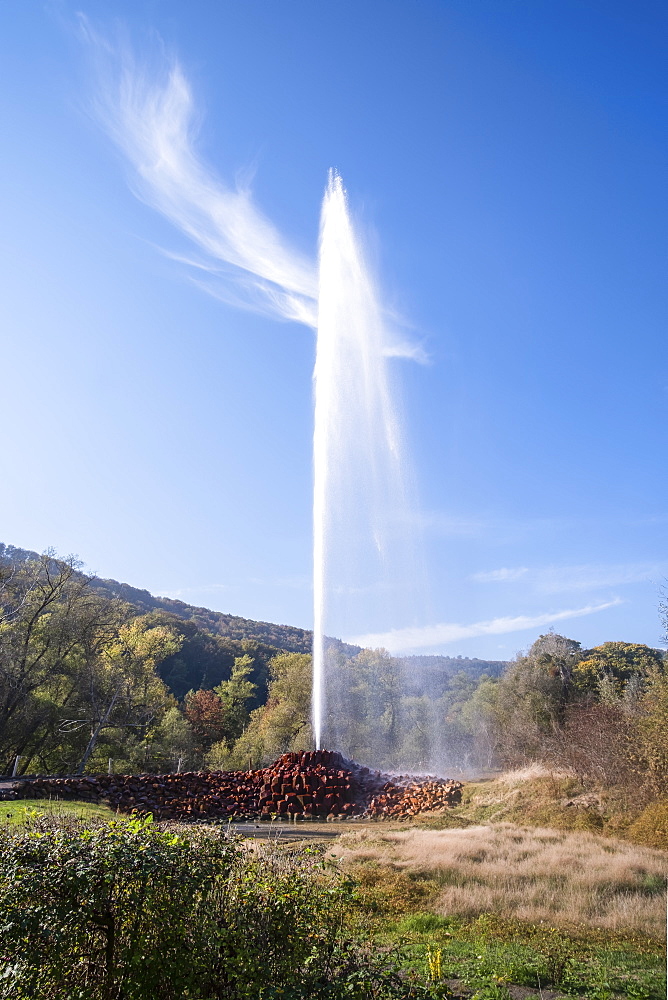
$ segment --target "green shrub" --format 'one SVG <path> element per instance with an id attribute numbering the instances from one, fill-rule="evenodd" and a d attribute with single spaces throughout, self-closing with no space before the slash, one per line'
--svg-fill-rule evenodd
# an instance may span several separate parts
<path id="1" fill-rule="evenodd" d="M 668 798 L 663 798 L 652 802 L 646 807 L 640 815 L 628 828 L 627 835 L 632 841 L 659 849 L 668 850 Z"/>
<path id="2" fill-rule="evenodd" d="M 83 831 L 41 828 L 0 835 L 0 997 L 5 1000 L 166 1000 L 223 998 L 402 997 L 416 994 L 391 969 L 366 955 L 343 933 L 345 919 L 355 904 L 354 885 L 322 861 L 318 852 L 285 853 L 276 847 L 250 852 L 223 836 L 202 831 L 184 836 L 157 830 L 145 821 L 126 820 Z"/>

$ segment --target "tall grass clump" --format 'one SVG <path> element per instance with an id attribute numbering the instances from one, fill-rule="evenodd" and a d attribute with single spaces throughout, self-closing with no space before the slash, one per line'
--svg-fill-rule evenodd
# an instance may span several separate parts
<path id="1" fill-rule="evenodd" d="M 0 831 L 0 997 L 4 1000 L 188 1000 L 290 997 L 406 997 L 415 993 L 391 969 L 369 960 L 344 931 L 345 920 L 355 905 L 353 884 L 313 851 L 287 852 L 275 846 L 252 851 L 218 833 L 160 831 L 144 820 L 123 820 L 88 829 L 37 824 L 25 831 Z"/>
<path id="2" fill-rule="evenodd" d="M 585 925 L 611 931 L 645 934 L 660 940 L 665 934 L 666 853 L 600 837 L 584 831 L 577 833 L 500 823 L 493 825 L 436 831 L 414 829 L 369 837 L 361 830 L 343 837 L 339 849 L 347 869 L 373 894 L 375 883 L 383 886 L 386 913 L 398 912 L 398 906 L 393 907 L 389 888 L 404 881 L 422 889 L 423 899 L 435 913 L 472 919 L 484 914 L 495 914 L 530 922 L 545 922 L 555 926 Z"/>

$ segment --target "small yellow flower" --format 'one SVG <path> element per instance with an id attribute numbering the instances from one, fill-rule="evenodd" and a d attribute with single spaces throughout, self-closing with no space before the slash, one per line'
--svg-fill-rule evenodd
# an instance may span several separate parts
<path id="1" fill-rule="evenodd" d="M 433 951 L 428 947 L 427 953 L 430 981 L 440 981 L 442 977 L 441 961 L 442 953 L 442 949 L 437 949 Z"/>

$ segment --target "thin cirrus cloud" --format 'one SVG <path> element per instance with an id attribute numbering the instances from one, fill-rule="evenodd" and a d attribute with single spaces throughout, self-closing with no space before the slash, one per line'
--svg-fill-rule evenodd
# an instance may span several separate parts
<path id="1" fill-rule="evenodd" d="M 408 653 L 419 649 L 432 648 L 471 638 L 517 632 L 532 629 L 567 619 L 587 616 L 618 605 L 623 602 L 617 598 L 608 602 L 555 612 L 531 616 L 524 615 L 503 617 L 466 625 L 446 623 L 422 627 L 410 627 L 347 638 L 346 642 L 368 648 L 385 648 L 392 654 Z"/>
<path id="2" fill-rule="evenodd" d="M 198 116 L 190 85 L 177 59 L 161 53 L 157 59 L 138 62 L 127 44 L 112 45 L 98 35 L 84 16 L 80 18 L 81 32 L 93 55 L 99 86 L 93 109 L 95 116 L 123 154 L 131 169 L 131 185 L 137 197 L 159 212 L 191 240 L 201 255 L 194 259 L 178 254 L 178 259 L 217 279 L 205 288 L 225 301 L 284 320 L 295 320 L 314 327 L 316 322 L 317 274 L 314 261 L 294 250 L 256 205 L 247 183 L 228 184 L 203 161 L 196 148 Z"/>
<path id="3" fill-rule="evenodd" d="M 138 198 L 163 215 L 197 247 L 197 257 L 166 251 L 168 256 L 189 266 L 197 275 L 192 281 L 208 293 L 237 308 L 249 309 L 279 320 L 295 321 L 315 329 L 317 325 L 318 274 L 315 259 L 295 250 L 256 205 L 247 182 L 226 183 L 199 155 L 196 144 L 198 115 L 190 84 L 177 59 L 162 53 L 157 60 L 140 62 L 133 56 L 128 44 L 113 46 L 97 34 L 84 16 L 80 16 L 81 33 L 94 55 L 99 83 L 98 97 L 94 104 L 94 115 L 118 147 L 131 168 L 131 187 Z M 387 314 L 386 355 L 424 362 L 428 360 L 423 347 L 400 334 L 398 324 Z"/>
<path id="4" fill-rule="evenodd" d="M 502 568 L 486 572 L 480 572 L 472 575 L 471 579 L 477 582 L 512 582 L 522 578 L 530 571 L 527 567 L 518 567 L 516 568 Z"/>
<path id="5" fill-rule="evenodd" d="M 474 573 L 469 578 L 478 583 L 513 583 L 521 580 L 530 585 L 533 591 L 546 594 L 572 591 L 591 590 L 637 583 L 656 581 L 665 576 L 668 569 L 668 565 L 659 563 L 631 563 L 629 564 L 585 564 L 565 566 L 548 566 L 531 570 L 527 567 L 505 568 Z"/>

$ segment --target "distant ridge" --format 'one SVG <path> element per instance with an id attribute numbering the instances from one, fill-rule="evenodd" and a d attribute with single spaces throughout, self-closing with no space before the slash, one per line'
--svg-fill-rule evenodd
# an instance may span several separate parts
<path id="1" fill-rule="evenodd" d="M 149 592 L 114 580 L 94 578 L 92 582 L 94 588 L 108 597 L 118 598 L 137 608 L 142 612 L 165 611 L 184 619 L 193 621 L 201 627 L 224 637 L 240 640 L 251 639 L 291 652 L 311 653 L 312 632 L 297 627 L 257 621 L 188 604 L 182 601 L 163 597 L 155 597 Z"/>
<path id="2" fill-rule="evenodd" d="M 311 653 L 312 632 L 296 627 L 256 621 L 204 608 L 192 606 L 180 600 L 154 596 L 148 591 L 111 579 L 104 579 L 88 575 L 93 588 L 108 598 L 117 598 L 133 606 L 141 613 L 164 611 L 186 620 L 193 621 L 201 627 L 224 637 L 240 640 L 251 639 L 291 652 Z M 0 543 L 0 562 L 21 561 L 39 559 L 39 555 L 35 552 Z"/>
<path id="3" fill-rule="evenodd" d="M 111 579 L 104 579 L 82 573 L 90 579 L 93 588 L 108 598 L 117 598 L 136 608 L 141 613 L 163 611 L 196 624 L 201 628 L 226 638 L 238 640 L 253 640 L 289 652 L 310 653 L 312 648 L 312 632 L 301 628 L 253 620 L 188 604 L 182 601 L 153 595 L 148 591 Z M 470 658 L 428 655 L 399 657 L 408 665 L 433 672 L 435 685 L 437 676 L 452 675 L 460 670 L 478 677 L 484 672 L 499 677 L 506 665 L 506 661 L 492 661 Z M 39 553 L 0 543 L 0 563 L 40 559 Z M 353 656 L 361 651 L 361 647 L 345 643 L 337 639 L 327 639 L 328 644 L 335 646 L 347 656 Z"/>
<path id="4" fill-rule="evenodd" d="M 204 629 L 224 637 L 237 640 L 250 639 L 290 652 L 310 653 L 312 646 L 312 632 L 298 627 L 256 621 L 229 614 L 191 605 L 179 600 L 154 596 L 149 592 L 112 579 L 104 579 L 82 573 L 90 579 L 93 588 L 108 598 L 117 598 L 133 606 L 141 613 L 164 611 L 193 622 Z M 0 563 L 5 562 L 33 560 L 41 558 L 36 552 L 0 543 Z M 355 655 L 361 648 L 330 639 L 347 655 Z"/>

